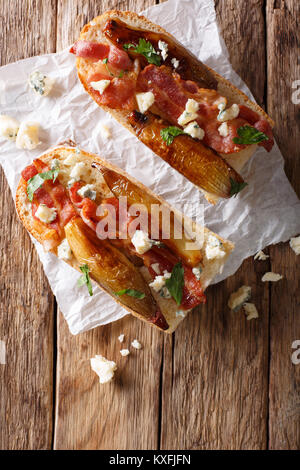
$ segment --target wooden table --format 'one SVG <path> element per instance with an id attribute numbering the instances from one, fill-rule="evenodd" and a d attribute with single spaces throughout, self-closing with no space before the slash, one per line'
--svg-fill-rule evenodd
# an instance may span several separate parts
<path id="1" fill-rule="evenodd" d="M 7 350 L 7 365 L 0 365 L 0 449 L 295 449 L 300 447 L 300 367 L 291 362 L 292 342 L 300 337 L 299 261 L 286 242 L 265 250 L 271 257 L 266 261 L 246 260 L 235 276 L 208 289 L 208 304 L 189 316 L 172 336 L 166 336 L 131 317 L 75 337 L 70 334 L 65 321 L 59 311 L 28 235 L 17 219 L 12 198 L 4 177 L 1 171 L 1 301 L 0 340 L 5 341 Z M 300 36 L 299 30 L 300 2 L 293 0 L 215 0 L 218 21 L 230 53 L 232 64 L 251 89 L 259 103 L 264 106 L 277 123 L 275 134 L 285 158 L 287 174 L 299 197 L 300 193 L 300 156 L 299 107 L 291 102 L 292 82 L 300 78 L 299 58 Z M 72 43 L 85 23 L 101 12 L 112 8 L 140 10 L 155 3 L 155 0 L 11 0 L 0 0 L 1 64 L 35 55 L 58 51 Z M 109 358 L 119 358 L 120 345 L 116 339 L 123 331 L 128 338 L 138 338 L 145 348 L 119 361 L 119 372 L 115 382 L 101 386 L 89 365 L 89 358 L 100 353 Z M 251 285 L 260 317 L 248 323 L 242 313 L 231 314 L 227 306 L 228 295 L 243 284 Z M 284 274 L 284 280 L 274 284 L 260 282 L 262 274 L 270 270 Z"/>

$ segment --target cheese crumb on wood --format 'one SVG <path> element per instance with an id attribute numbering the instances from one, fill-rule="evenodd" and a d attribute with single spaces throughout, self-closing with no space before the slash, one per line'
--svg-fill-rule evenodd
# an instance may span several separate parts
<path id="1" fill-rule="evenodd" d="M 100 355 L 96 355 L 95 357 L 90 359 L 91 367 L 94 372 L 99 376 L 99 380 L 101 384 L 109 382 L 113 377 L 114 376 L 114 372 L 117 370 L 117 366 L 115 362 L 107 360 L 106 358 Z"/>
<path id="2" fill-rule="evenodd" d="M 120 349 L 120 354 L 123 356 L 128 356 L 130 353 L 131 352 L 127 349 L 122 349 L 121 351 Z"/>
<path id="3" fill-rule="evenodd" d="M 119 335 L 118 339 L 121 344 L 124 340 L 125 336 L 126 335 L 123 334 Z"/>
<path id="4" fill-rule="evenodd" d="M 254 260 L 265 260 L 269 258 L 269 255 L 267 255 L 261 250 L 254 256 Z"/>
<path id="5" fill-rule="evenodd" d="M 300 253 L 300 236 L 296 237 L 291 238 L 289 243 L 291 248 L 292 248 L 296 255 L 299 255 Z"/>
<path id="6" fill-rule="evenodd" d="M 230 309 L 236 312 L 237 311 L 243 306 L 243 304 L 249 300 L 251 296 L 251 288 L 252 287 L 243 285 L 235 292 L 230 295 L 230 297 L 228 301 L 228 305 Z"/>
<path id="7" fill-rule="evenodd" d="M 243 304 L 243 308 L 244 310 L 248 321 L 252 319 L 258 318 L 259 317 L 258 312 L 255 305 L 252 303 L 247 303 L 247 302 Z"/>
<path id="8" fill-rule="evenodd" d="M 136 339 L 133 339 L 135 340 L 131 343 L 132 347 L 134 347 L 136 349 L 140 350 L 142 347 L 141 343 Z"/>
<path id="9" fill-rule="evenodd" d="M 277 273 L 269 272 L 267 272 L 263 275 L 262 280 L 264 282 L 276 282 L 283 278 L 283 276 Z"/>

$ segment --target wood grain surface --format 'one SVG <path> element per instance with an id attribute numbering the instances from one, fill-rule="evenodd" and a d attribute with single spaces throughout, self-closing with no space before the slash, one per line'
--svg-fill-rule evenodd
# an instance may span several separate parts
<path id="1" fill-rule="evenodd" d="M 0 209 L 2 229 L 0 233 L 1 252 L 2 256 L 1 269 L 0 314 L 0 339 L 6 343 L 6 365 L 0 365 L 0 394 L 1 400 L 0 423 L 0 449 L 48 449 L 52 442 L 53 416 L 53 346 L 54 322 L 53 324 L 54 299 L 34 248 L 27 233 L 18 220 L 9 188 L 1 168 L 1 194 Z M 1 22 L 0 30 L 1 40 L 0 56 L 2 65 L 29 56 L 55 51 L 56 37 L 56 1 L 47 1 L 47 9 L 44 2 L 29 1 L 11 2 L 0 0 Z"/>
<path id="2" fill-rule="evenodd" d="M 117 322 L 74 337 L 70 333 L 62 314 L 58 311 L 57 324 L 54 320 L 55 303 L 29 238 L 17 220 L 12 199 L 4 177 L 1 172 L 1 200 L 2 230 L 0 236 L 2 254 L 0 340 L 5 340 L 7 349 L 7 365 L 0 365 L 0 449 L 234 449 L 300 449 L 300 367 L 291 363 L 292 342 L 300 337 L 300 316 L 299 261 L 286 243 L 269 249 L 270 259 L 265 261 L 246 260 L 236 275 L 207 290 L 208 303 L 191 314 L 172 336 L 164 335 L 129 316 Z M 300 79 L 299 56 L 300 39 L 299 34 L 300 4 L 295 0 L 215 0 L 217 19 L 234 68 L 251 89 L 259 103 L 264 106 L 278 124 L 274 132 L 285 157 L 287 174 L 300 197 L 300 120 L 299 107 L 291 102 L 292 82 Z M 153 0 L 96 1 L 92 0 L 0 0 L 0 33 L 2 44 L 0 55 L 2 64 L 33 55 L 63 49 L 73 41 L 86 21 L 106 10 L 114 8 L 139 11 L 157 2 Z M 252 286 L 253 298 L 260 315 L 258 320 L 248 322 L 242 312 L 233 313 L 227 308 L 228 295 L 243 284 Z M 116 381 L 100 387 L 97 376 L 90 369 L 89 361 L 96 353 L 117 361 Z M 262 275 L 270 270 L 283 274 L 285 279 L 273 285 L 260 282 Z M 121 357 L 119 351 L 136 338 L 144 345 L 141 351 L 132 351 L 130 357 Z M 122 347 L 117 338 L 122 333 L 126 334 Z"/>

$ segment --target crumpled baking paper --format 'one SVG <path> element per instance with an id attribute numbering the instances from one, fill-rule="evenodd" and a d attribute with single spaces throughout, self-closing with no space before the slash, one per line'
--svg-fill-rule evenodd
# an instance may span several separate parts
<path id="1" fill-rule="evenodd" d="M 235 243 L 235 250 L 226 265 L 222 274 L 214 282 L 222 280 L 234 273 L 245 259 L 268 245 L 284 241 L 300 232 L 300 203 L 285 175 L 283 158 L 277 146 L 268 154 L 260 148 L 241 172 L 249 186 L 238 197 L 220 201 L 215 207 L 211 206 L 191 183 L 154 154 L 97 106 L 83 89 L 78 80 L 75 69 L 75 57 L 66 50 L 59 53 L 30 58 L 0 68 L 0 112 L 14 117 L 20 121 L 38 121 L 42 128 L 40 133 L 41 145 L 33 151 L 19 151 L 13 142 L 0 140 L 0 160 L 14 197 L 22 169 L 40 154 L 61 141 L 70 138 L 82 148 L 103 156 L 109 161 L 121 167 L 163 197 L 171 204 L 191 217 L 204 205 L 204 222 L 211 229 Z M 212 0 L 173 0 L 150 8 L 143 13 L 150 19 L 164 27 L 205 63 L 227 78 L 249 96 L 253 98 L 247 87 L 232 69 L 224 43 L 219 34 Z M 89 297 L 86 287 L 76 287 L 80 274 L 51 254 L 44 253 L 42 247 L 33 240 L 59 307 L 67 320 L 71 333 L 75 334 L 119 319 L 128 313 L 95 285 L 93 297 Z M 35 68 L 56 79 L 55 88 L 47 98 L 36 95 L 27 85 L 27 77 Z M 107 141 L 101 136 L 100 127 L 104 123 L 110 127 L 113 137 Z"/>

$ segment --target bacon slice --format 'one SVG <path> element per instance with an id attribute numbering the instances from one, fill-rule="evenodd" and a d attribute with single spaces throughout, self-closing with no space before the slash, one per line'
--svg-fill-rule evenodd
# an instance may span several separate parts
<path id="1" fill-rule="evenodd" d="M 97 103 L 102 106 L 107 106 L 113 109 L 126 109 L 130 110 L 134 109 L 135 103 L 135 82 L 129 77 L 125 76 L 121 78 L 113 78 L 109 86 L 105 90 L 101 96 L 98 91 L 94 90 L 92 86 L 89 87 L 89 91 L 94 98 Z M 103 79 L 103 74 L 96 74 L 89 77 L 89 83 Z"/>
<path id="2" fill-rule="evenodd" d="M 95 59 L 99 60 L 108 57 L 109 52 L 110 50 L 110 46 L 105 44 L 91 42 L 91 41 L 79 40 L 74 43 L 69 52 L 74 54 L 79 57 L 90 59 Z"/>
<path id="3" fill-rule="evenodd" d="M 272 129 L 270 125 L 267 120 L 263 119 L 259 114 L 244 105 L 240 105 L 240 117 L 244 118 L 247 121 L 257 129 L 267 135 L 269 139 L 262 142 L 258 145 L 263 147 L 269 152 L 272 148 L 274 144 L 274 139 Z"/>
<path id="4" fill-rule="evenodd" d="M 108 64 L 112 65 L 119 70 L 127 71 L 132 69 L 132 62 L 127 53 L 123 50 L 118 48 L 113 45 L 109 45 L 101 43 L 96 43 L 89 41 L 81 40 L 77 40 L 71 48 L 70 52 L 81 58 L 99 60 L 108 59 Z"/>
<path id="5" fill-rule="evenodd" d="M 221 123 L 217 118 L 219 113 L 218 104 L 223 103 L 226 105 L 227 100 L 214 90 L 199 88 L 195 82 L 182 80 L 178 74 L 171 71 L 169 67 L 163 66 L 159 67 L 152 65 L 148 65 L 140 74 L 138 78 L 138 86 L 141 91 L 151 91 L 155 97 L 155 104 L 152 108 L 153 112 L 157 114 L 162 118 L 167 120 L 173 125 L 178 126 L 178 119 L 184 110 L 188 98 L 193 99 L 199 103 L 199 107 L 198 116 L 196 120 L 201 128 L 205 130 L 204 144 L 218 152 L 227 154 L 238 152 L 245 148 L 245 145 L 238 145 L 233 142 L 233 138 L 238 136 L 237 129 L 246 124 L 252 125 L 258 129 L 265 129 L 266 133 L 269 137 L 269 141 L 265 141 L 260 144 L 268 150 L 272 149 L 273 143 L 272 130 L 267 121 L 261 119 L 259 115 L 245 106 L 240 105 L 240 113 L 238 118 L 228 121 L 227 122 L 229 130 L 227 137 L 221 136 L 218 130 Z"/>

